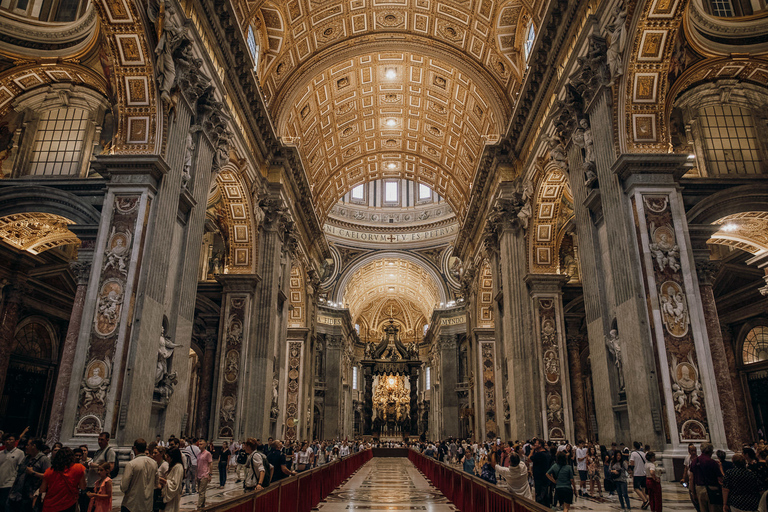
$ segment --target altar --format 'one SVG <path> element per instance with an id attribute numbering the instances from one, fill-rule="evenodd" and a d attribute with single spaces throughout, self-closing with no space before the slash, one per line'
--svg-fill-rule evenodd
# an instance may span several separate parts
<path id="1" fill-rule="evenodd" d="M 418 408 L 418 384 L 421 362 L 418 357 L 418 350 L 415 343 L 405 346 L 400 339 L 398 326 L 390 319 L 389 324 L 384 327 L 384 334 L 378 344 L 371 342 L 366 346 L 364 359 L 361 363 L 364 377 L 364 419 L 363 431 L 364 435 L 370 435 L 382 442 L 390 441 L 399 442 L 411 436 L 418 435 L 418 420 L 416 412 Z"/>

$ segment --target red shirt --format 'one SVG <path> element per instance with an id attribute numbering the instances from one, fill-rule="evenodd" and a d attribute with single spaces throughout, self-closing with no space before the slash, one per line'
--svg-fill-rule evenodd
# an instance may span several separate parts
<path id="1" fill-rule="evenodd" d="M 47 492 L 43 504 L 43 512 L 59 512 L 67 509 L 73 506 L 78 501 L 79 493 L 79 484 L 85 473 L 85 467 L 81 464 L 76 463 L 71 466 L 62 472 L 55 471 L 51 468 L 46 470 L 43 477 L 47 484 Z"/>

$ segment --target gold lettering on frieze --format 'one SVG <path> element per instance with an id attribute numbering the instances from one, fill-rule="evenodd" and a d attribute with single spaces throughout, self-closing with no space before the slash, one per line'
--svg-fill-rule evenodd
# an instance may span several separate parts
<path id="1" fill-rule="evenodd" d="M 459 325 L 460 324 L 466 323 L 466 315 L 456 316 L 457 317 L 445 318 L 441 319 L 440 325 L 443 326 Z"/>
<path id="2" fill-rule="evenodd" d="M 377 243 L 384 243 L 393 244 L 414 242 L 444 237 L 457 233 L 457 225 L 453 224 L 448 226 L 420 232 L 406 233 L 376 233 L 353 230 L 334 226 L 326 224 L 324 230 L 327 234 L 345 239 Z"/>

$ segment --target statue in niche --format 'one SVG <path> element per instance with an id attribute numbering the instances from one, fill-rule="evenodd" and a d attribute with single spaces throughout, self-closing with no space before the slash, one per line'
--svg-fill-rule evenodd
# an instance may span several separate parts
<path id="1" fill-rule="evenodd" d="M 529 220 L 532 216 L 532 204 L 534 193 L 534 189 L 533 182 L 527 178 L 522 184 L 521 201 L 523 205 L 520 209 L 517 215 L 518 219 L 519 219 L 523 229 L 527 229 L 528 227 Z"/>
<path id="2" fill-rule="evenodd" d="M 572 138 L 575 144 L 581 148 L 584 156 L 583 169 L 585 176 L 585 185 L 589 186 L 594 182 L 597 177 L 595 170 L 595 160 L 593 138 L 589 122 L 585 117 L 579 120 L 579 125 L 573 133 Z"/>
<path id="3" fill-rule="evenodd" d="M 196 144 L 194 143 L 193 130 L 191 129 L 187 134 L 182 179 L 182 189 L 187 189 L 187 184 L 191 178 L 191 171 L 193 154 L 196 148 Z"/>
<path id="4" fill-rule="evenodd" d="M 623 371 L 623 361 L 621 348 L 619 342 L 619 336 L 616 329 L 611 329 L 608 336 L 606 338 L 606 345 L 612 356 L 613 356 L 619 382 L 619 390 L 622 391 L 625 389 L 625 383 Z"/>
<path id="5" fill-rule="evenodd" d="M 223 254 L 220 252 L 216 252 L 211 260 L 209 266 L 211 269 L 211 274 L 216 275 L 221 274 L 222 268 L 222 264 Z"/>
<path id="6" fill-rule="evenodd" d="M 158 6 L 148 8 L 148 17 L 155 25 L 158 37 L 158 41 L 155 51 L 157 57 L 156 66 L 156 78 L 161 95 L 161 100 L 167 104 L 171 103 L 171 91 L 176 81 L 176 66 L 174 60 L 174 52 L 180 47 L 182 42 L 187 39 L 186 28 L 178 23 L 175 19 L 175 9 L 170 1 L 161 0 Z"/>
<path id="7" fill-rule="evenodd" d="M 164 328 L 161 328 L 161 332 L 159 344 L 157 363 L 155 379 L 155 386 L 158 387 L 162 380 L 169 375 L 169 362 L 175 348 L 182 345 L 173 343 L 170 337 L 165 336 Z M 177 372 L 173 372 L 174 377 Z"/>
<path id="8" fill-rule="evenodd" d="M 623 75 L 622 59 L 624 50 L 626 46 L 627 34 L 626 26 L 627 10 L 620 2 L 613 8 L 613 16 L 606 28 L 610 37 L 610 42 L 606 53 L 606 57 L 611 76 L 611 80 L 609 84 L 611 86 L 615 83 L 616 79 Z"/>
<path id="9" fill-rule="evenodd" d="M 550 159 L 555 166 L 560 169 L 566 171 L 568 170 L 567 153 L 560 137 L 555 135 L 551 137 L 546 137 L 545 141 L 549 149 L 549 155 Z"/>
<path id="10" fill-rule="evenodd" d="M 575 282 L 579 281 L 578 263 L 575 257 L 571 254 L 567 254 L 564 259 L 565 273 L 567 275 L 571 278 L 570 281 Z"/>
<path id="11" fill-rule="evenodd" d="M 279 382 L 277 378 L 273 378 L 272 385 L 272 399 L 270 411 L 270 418 L 274 420 L 278 418 L 279 413 L 278 400 L 279 399 L 278 388 Z"/>

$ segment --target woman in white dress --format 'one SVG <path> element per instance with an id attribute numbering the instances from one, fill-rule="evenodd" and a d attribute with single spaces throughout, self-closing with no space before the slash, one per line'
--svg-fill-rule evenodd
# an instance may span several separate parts
<path id="1" fill-rule="evenodd" d="M 182 487 L 182 483 L 184 478 L 184 469 L 180 450 L 177 448 L 169 451 L 166 455 L 166 459 L 170 467 L 165 478 L 160 478 L 160 482 L 163 487 L 163 500 L 166 504 L 165 508 L 165 512 L 179 512 Z"/>

